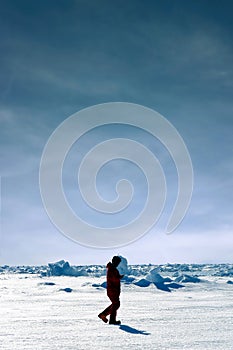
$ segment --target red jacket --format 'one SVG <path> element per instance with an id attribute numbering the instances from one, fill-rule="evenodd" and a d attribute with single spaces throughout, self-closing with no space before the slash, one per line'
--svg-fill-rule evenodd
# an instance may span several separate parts
<path id="1" fill-rule="evenodd" d="M 120 274 L 116 267 L 110 262 L 107 265 L 107 292 L 111 292 L 113 293 L 120 294 L 120 279 L 124 276 L 120 275 Z"/>

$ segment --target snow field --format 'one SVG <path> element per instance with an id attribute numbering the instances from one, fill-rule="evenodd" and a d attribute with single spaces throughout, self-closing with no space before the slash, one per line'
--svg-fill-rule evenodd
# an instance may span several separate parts
<path id="1" fill-rule="evenodd" d="M 230 279 L 226 277 L 205 277 L 205 282 L 199 283 L 187 283 L 184 288 L 174 290 L 170 293 L 159 290 L 152 284 L 144 288 L 130 284 L 122 284 L 121 307 L 118 313 L 118 317 L 122 322 L 122 326 L 114 326 L 103 323 L 97 316 L 109 303 L 105 289 L 100 287 L 93 287 L 92 283 L 98 285 L 105 281 L 105 277 L 66 277 L 68 276 L 42 278 L 38 275 L 0 274 L 0 341 L 2 350 L 33 350 L 58 350 L 121 349 L 128 349 L 173 350 L 177 349 L 194 350 L 233 350 L 233 286 L 226 282 Z M 71 292 L 62 291 L 61 289 L 70 288 Z M 56 283 L 54 285 L 44 284 L 46 282 Z"/>

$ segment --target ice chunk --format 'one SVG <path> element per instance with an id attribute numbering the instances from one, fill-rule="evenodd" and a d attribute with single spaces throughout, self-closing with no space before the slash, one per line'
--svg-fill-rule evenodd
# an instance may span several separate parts
<path id="1" fill-rule="evenodd" d="M 68 293 L 72 293 L 70 292 L 74 291 L 70 288 L 61 288 L 63 289 L 59 289 L 59 291 L 63 291 Z"/>
<path id="2" fill-rule="evenodd" d="M 171 282 L 171 279 L 167 277 L 167 278 L 162 277 L 157 271 L 159 270 L 156 268 L 155 268 L 153 269 L 148 273 L 150 274 L 147 274 L 146 279 L 151 282 L 158 283 Z"/>
<path id="3" fill-rule="evenodd" d="M 147 287 L 152 283 L 146 279 L 143 278 L 138 281 L 133 283 L 135 285 L 141 287 Z"/>
<path id="4" fill-rule="evenodd" d="M 66 262 L 63 260 L 57 262 L 48 264 L 49 268 L 49 274 L 53 276 L 87 276 L 88 274 L 84 265 L 84 267 L 80 267 L 70 266 L 69 262 Z"/>
<path id="5" fill-rule="evenodd" d="M 175 279 L 176 282 L 189 283 L 197 283 L 201 282 L 200 278 L 196 277 L 198 276 L 193 276 L 185 274 L 183 274 L 179 276 Z"/>
<path id="6" fill-rule="evenodd" d="M 127 259 L 119 255 L 119 256 L 121 259 L 121 261 L 117 268 L 120 274 L 123 275 L 127 275 L 129 272 Z"/>
<path id="7" fill-rule="evenodd" d="M 122 280 L 123 283 L 128 284 L 133 283 L 131 282 L 135 281 L 135 277 L 131 276 L 129 276 L 125 275 Z"/>
<path id="8" fill-rule="evenodd" d="M 91 284 L 93 285 L 91 286 L 99 289 L 100 288 L 105 288 L 106 290 L 107 286 L 107 282 L 105 280 L 102 284 L 98 283 Z"/>
<path id="9" fill-rule="evenodd" d="M 37 284 L 39 285 L 52 286 L 56 284 L 53 282 L 42 282 Z"/>

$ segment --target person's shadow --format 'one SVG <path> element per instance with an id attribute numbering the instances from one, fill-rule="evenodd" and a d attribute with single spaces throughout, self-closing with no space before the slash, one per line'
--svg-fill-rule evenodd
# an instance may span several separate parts
<path id="1" fill-rule="evenodd" d="M 152 334 L 145 331 L 136 329 L 126 325 L 120 325 L 119 328 L 124 331 L 128 333 L 135 334 L 149 335 Z"/>

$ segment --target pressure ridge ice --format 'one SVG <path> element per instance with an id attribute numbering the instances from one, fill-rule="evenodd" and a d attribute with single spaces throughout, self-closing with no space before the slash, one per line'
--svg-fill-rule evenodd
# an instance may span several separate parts
<path id="1" fill-rule="evenodd" d="M 181 288 L 188 283 L 199 283 L 203 281 L 203 276 L 233 277 L 233 265 L 231 264 L 177 264 L 151 265 L 153 264 L 137 265 L 128 265 L 127 259 L 121 256 L 121 262 L 118 268 L 120 273 L 124 275 L 122 282 L 124 284 L 131 284 L 140 287 L 146 287 L 153 285 L 161 290 L 170 292 L 171 290 Z M 38 274 L 42 277 L 57 276 L 66 276 L 79 277 L 83 276 L 98 277 L 103 277 L 106 273 L 106 267 L 102 265 L 71 266 L 68 261 L 61 260 L 44 266 L 9 266 L 5 265 L 0 267 L 0 274 L 10 273 L 21 274 Z M 98 288 L 106 288 L 106 280 L 105 282 L 92 284 L 93 287 Z M 49 282 L 43 282 L 40 284 L 49 285 Z M 230 279 L 227 283 L 231 284 L 233 283 Z M 68 292 L 72 291 L 64 290 Z"/>

